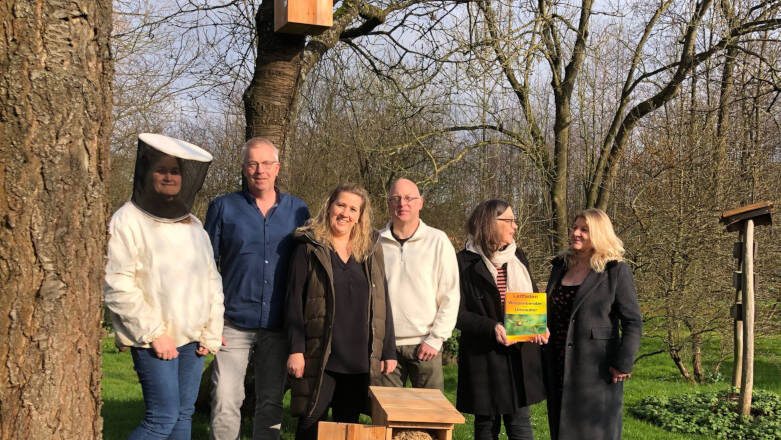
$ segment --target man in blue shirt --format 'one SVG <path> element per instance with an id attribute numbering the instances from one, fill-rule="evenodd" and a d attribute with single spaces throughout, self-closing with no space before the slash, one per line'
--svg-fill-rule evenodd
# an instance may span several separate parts
<path id="1" fill-rule="evenodd" d="M 286 336 L 283 329 L 283 320 L 287 283 L 288 261 L 293 246 L 292 233 L 310 217 L 306 204 L 298 198 L 281 192 L 274 186 L 280 167 L 277 148 L 266 138 L 251 138 L 242 149 L 242 171 L 247 183 L 247 189 L 218 197 L 210 203 L 205 224 L 222 278 L 225 301 L 225 318 L 222 347 L 215 357 L 212 379 L 211 439 L 237 440 L 241 421 L 240 408 L 244 399 L 244 379 L 250 355 L 254 361 L 256 401 L 254 415 L 253 439 L 279 439 L 282 417 L 282 401 L 286 376 L 285 364 L 288 352 Z"/>

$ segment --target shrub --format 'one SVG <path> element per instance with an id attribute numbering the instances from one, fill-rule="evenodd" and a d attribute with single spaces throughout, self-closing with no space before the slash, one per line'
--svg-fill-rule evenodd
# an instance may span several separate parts
<path id="1" fill-rule="evenodd" d="M 451 337 L 445 341 L 444 341 L 442 349 L 443 353 L 443 365 L 455 365 L 457 362 L 458 350 L 459 348 L 460 330 L 454 329 Z"/>
<path id="2" fill-rule="evenodd" d="M 646 397 L 628 411 L 631 415 L 673 432 L 709 435 L 718 438 L 734 440 L 773 440 L 781 438 L 781 397 L 774 393 L 755 389 L 752 401 L 751 417 L 743 417 L 736 413 L 737 403 L 732 391 L 721 391 L 684 394 L 672 397 Z"/>

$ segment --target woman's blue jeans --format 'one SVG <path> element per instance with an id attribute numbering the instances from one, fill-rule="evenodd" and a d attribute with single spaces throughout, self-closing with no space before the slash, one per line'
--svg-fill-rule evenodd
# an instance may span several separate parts
<path id="1" fill-rule="evenodd" d="M 191 436 L 191 426 L 195 403 L 198 393 L 205 357 L 195 354 L 199 343 L 190 343 L 177 348 L 179 354 L 177 358 L 170 360 L 159 359 L 152 349 L 136 348 L 131 349 L 134 366 L 141 385 L 146 408 L 144 418 L 140 424 L 129 436 L 127 440 L 160 439 L 189 440 Z"/>

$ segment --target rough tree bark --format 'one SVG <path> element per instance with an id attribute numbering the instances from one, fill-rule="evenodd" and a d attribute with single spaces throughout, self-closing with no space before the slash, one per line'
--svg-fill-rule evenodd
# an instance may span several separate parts
<path id="1" fill-rule="evenodd" d="M 104 183 L 107 169 L 111 106 L 110 84 L 113 73 L 110 58 L 111 2 L 91 0 L 78 1 L 52 0 L 45 2 L 16 0 L 0 2 L 0 164 L 0 295 L 0 433 L 0 438 L 59 439 L 100 438 L 102 425 L 100 384 L 101 288 L 107 212 Z"/>
<path id="2" fill-rule="evenodd" d="M 245 107 L 246 125 L 246 138 L 261 136 L 270 140 L 282 150 L 284 148 L 299 89 L 299 75 L 301 68 L 301 54 L 305 47 L 305 36 L 280 34 L 274 33 L 274 0 L 263 0 L 256 17 L 256 24 L 258 39 L 258 53 L 253 78 L 243 97 Z"/>

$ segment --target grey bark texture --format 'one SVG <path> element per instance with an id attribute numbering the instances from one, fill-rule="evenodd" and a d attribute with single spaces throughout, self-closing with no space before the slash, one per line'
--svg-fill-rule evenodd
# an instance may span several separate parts
<path id="1" fill-rule="evenodd" d="M 0 439 L 88 439 L 101 437 L 101 293 L 107 212 L 104 182 L 108 168 L 108 143 L 110 128 L 112 67 L 109 46 L 112 6 L 110 1 L 15 0 L 0 2 L 0 185 L 0 348 Z"/>

